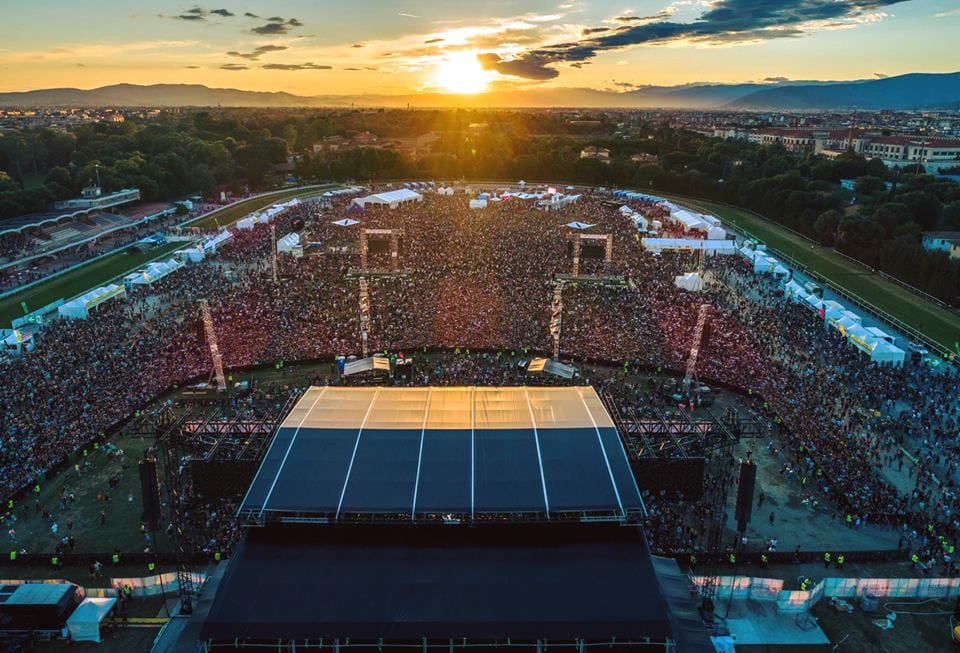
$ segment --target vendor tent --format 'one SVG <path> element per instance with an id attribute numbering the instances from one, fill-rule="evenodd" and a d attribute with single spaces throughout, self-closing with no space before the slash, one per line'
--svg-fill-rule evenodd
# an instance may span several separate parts
<path id="1" fill-rule="evenodd" d="M 733 241 L 725 240 L 715 241 L 696 239 L 647 238 L 642 238 L 642 245 L 646 250 L 657 253 L 664 251 L 685 251 L 689 250 L 698 251 L 702 250 L 707 254 L 733 254 L 736 250 Z"/>
<path id="2" fill-rule="evenodd" d="M 903 365 L 906 357 L 906 352 L 898 347 L 884 340 L 877 340 L 876 345 L 871 355 L 871 361 L 882 364 L 889 364 L 895 366 L 899 366 Z"/>
<path id="3" fill-rule="evenodd" d="M 80 642 L 87 641 L 100 643 L 100 624 L 113 608 L 117 601 L 117 598 L 109 597 L 107 598 L 85 598 L 67 620 L 66 625 L 70 638 L 74 642 Z"/>
<path id="4" fill-rule="evenodd" d="M 296 257 L 299 257 L 303 255 L 303 249 L 301 244 L 300 235 L 297 233 L 291 233 L 284 236 L 277 241 L 277 249 L 278 253 L 289 253 Z"/>
<path id="5" fill-rule="evenodd" d="M 402 203 L 413 201 L 422 201 L 424 196 L 410 189 L 402 188 L 396 190 L 377 193 L 353 200 L 353 204 L 365 208 L 368 204 L 379 205 L 385 205 L 392 209 L 396 208 Z"/>
<path id="6" fill-rule="evenodd" d="M 115 284 L 110 285 L 94 289 L 70 301 L 65 303 L 58 308 L 58 313 L 63 317 L 70 319 L 87 319 L 91 310 L 113 298 L 126 295 L 124 286 Z"/>
<path id="7" fill-rule="evenodd" d="M 795 302 L 799 302 L 806 299 L 809 295 L 803 287 L 795 281 L 792 280 L 784 285 L 784 296 L 789 299 Z"/>
<path id="8" fill-rule="evenodd" d="M 124 284 L 128 291 L 134 286 L 150 285 L 175 271 L 185 265 L 173 258 L 166 261 L 149 263 L 145 268 L 124 277 Z"/>
<path id="9" fill-rule="evenodd" d="M 354 225 L 359 224 L 359 221 L 348 218 L 339 220 L 333 221 L 332 220 L 332 224 L 344 227 L 348 227 Z"/>
<path id="10" fill-rule="evenodd" d="M 35 341 L 33 332 L 22 329 L 2 329 L 0 332 L 0 353 L 15 355 L 19 355 L 26 351 L 28 352 L 33 350 L 35 346 Z"/>
<path id="11" fill-rule="evenodd" d="M 696 272 L 689 272 L 675 277 L 675 287 L 692 292 L 698 292 L 702 290 L 704 286 L 703 278 Z"/>
<path id="12" fill-rule="evenodd" d="M 707 234 L 707 239 L 717 240 L 721 240 L 726 238 L 726 231 L 722 228 L 718 226 L 713 226 L 708 229 Z"/>
<path id="13" fill-rule="evenodd" d="M 573 229 L 584 230 L 590 228 L 594 226 L 593 224 L 585 223 L 577 221 L 573 221 L 564 225 Z"/>
<path id="14" fill-rule="evenodd" d="M 483 209 L 487 207 L 487 199 L 473 199 L 469 201 L 469 209 Z"/>

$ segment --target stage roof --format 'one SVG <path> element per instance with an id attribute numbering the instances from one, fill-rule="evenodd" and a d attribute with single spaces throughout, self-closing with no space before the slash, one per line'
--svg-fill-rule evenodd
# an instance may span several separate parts
<path id="1" fill-rule="evenodd" d="M 367 526 L 323 528 L 305 525 L 252 529 L 230 558 L 200 633 L 201 640 L 312 640 L 329 639 L 413 641 L 444 639 L 574 640 L 615 641 L 672 638 L 668 610 L 640 527 L 612 525 L 555 525 L 484 526 L 472 529 L 425 526 L 409 528 Z"/>
<path id="2" fill-rule="evenodd" d="M 373 514 L 412 518 L 468 519 L 507 513 L 546 518 L 559 514 L 579 513 L 620 520 L 643 511 L 640 494 L 617 431 L 593 387 L 492 387 L 350 388 L 326 386 L 309 388 L 282 424 L 241 506 L 241 515 L 247 523 L 299 520 L 312 515 L 319 521 L 347 520 Z"/>

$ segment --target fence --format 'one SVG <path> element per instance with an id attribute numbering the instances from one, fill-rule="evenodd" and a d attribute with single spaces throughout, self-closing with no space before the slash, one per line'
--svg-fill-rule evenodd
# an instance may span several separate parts
<path id="1" fill-rule="evenodd" d="M 145 597 L 175 594 L 180 590 L 176 573 L 170 572 L 146 577 L 116 578 L 110 578 L 109 586 L 86 587 L 77 585 L 79 592 L 86 597 L 95 598 L 116 597 L 121 589 L 129 584 L 133 597 Z M 4 580 L 0 579 L 0 586 L 9 585 L 36 584 L 75 584 L 70 581 L 62 579 L 46 579 L 38 580 L 20 579 Z M 204 573 L 191 573 L 191 577 L 195 587 L 202 587 L 207 577 Z"/>
<path id="2" fill-rule="evenodd" d="M 715 597 L 716 601 L 735 599 L 763 601 L 775 601 L 778 613 L 801 613 L 809 611 L 822 598 L 854 599 L 870 595 L 877 598 L 918 599 L 942 598 L 946 599 L 960 597 L 960 578 L 824 578 L 808 591 L 783 589 L 784 580 L 741 576 L 725 576 L 718 579 Z M 696 576 L 691 579 L 695 585 L 703 584 L 705 577 Z"/>

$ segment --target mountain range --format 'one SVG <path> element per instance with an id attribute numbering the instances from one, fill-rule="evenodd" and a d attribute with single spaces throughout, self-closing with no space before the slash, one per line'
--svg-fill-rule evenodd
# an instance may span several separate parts
<path id="1" fill-rule="evenodd" d="M 372 94 L 301 96 L 283 92 L 265 92 L 182 84 L 161 84 L 149 85 L 119 84 L 91 89 L 62 88 L 0 93 L 0 107 L 100 106 L 133 107 L 216 106 L 235 107 L 335 107 L 356 106 L 385 107 L 590 107 L 722 109 L 739 110 L 861 110 L 960 108 L 960 72 L 939 74 L 915 73 L 886 78 L 848 81 L 778 81 L 767 83 L 718 84 L 688 84 L 681 86 L 646 86 L 624 91 L 599 90 L 584 88 L 495 89 L 485 93 L 469 96 L 424 93 L 401 95 Z"/>

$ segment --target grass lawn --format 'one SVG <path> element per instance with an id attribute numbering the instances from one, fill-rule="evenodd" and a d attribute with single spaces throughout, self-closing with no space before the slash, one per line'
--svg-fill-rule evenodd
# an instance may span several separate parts
<path id="1" fill-rule="evenodd" d="M 338 187 L 338 184 L 325 184 L 308 189 L 298 188 L 293 188 L 278 192 L 262 197 L 255 197 L 224 208 L 216 211 L 190 224 L 203 229 L 228 225 L 252 212 L 269 205 L 297 196 L 310 194 Z"/>
<path id="2" fill-rule="evenodd" d="M 184 247 L 184 243 L 177 242 L 164 245 L 145 253 L 129 253 L 133 250 L 124 250 L 89 263 L 67 273 L 8 296 L 0 300 L 0 324 L 7 326 L 12 319 L 24 315 L 20 303 L 24 300 L 32 311 L 61 298 L 68 299 L 76 295 L 104 284 L 114 278 L 144 265 L 148 262 Z"/>
<path id="3" fill-rule="evenodd" d="M 955 351 L 955 345 L 960 339 L 960 314 L 936 304 L 827 248 L 804 239 L 770 221 L 745 211 L 708 202 L 678 198 L 688 205 L 714 214 L 723 221 L 731 224 L 777 251 L 791 257 L 810 271 L 818 273 L 840 288 L 923 334 L 946 349 Z"/>

